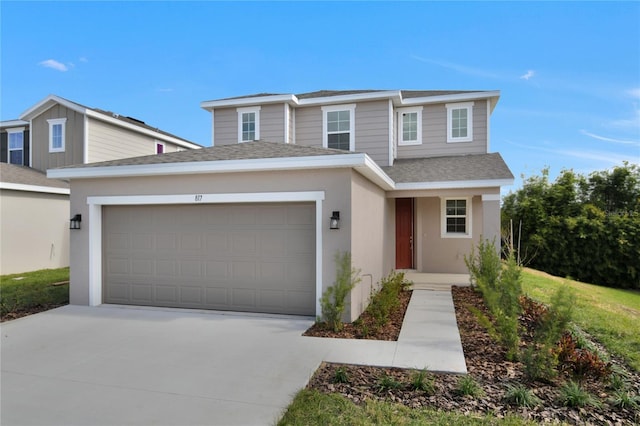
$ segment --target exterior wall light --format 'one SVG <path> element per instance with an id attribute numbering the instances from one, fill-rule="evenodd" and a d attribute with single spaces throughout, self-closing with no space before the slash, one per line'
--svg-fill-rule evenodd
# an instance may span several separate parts
<path id="1" fill-rule="evenodd" d="M 80 214 L 76 214 L 75 216 L 70 219 L 70 229 L 81 229 L 81 216 Z"/>
<path id="2" fill-rule="evenodd" d="M 340 227 L 340 212 L 338 211 L 333 211 L 331 216 L 330 219 L 330 229 L 339 229 Z"/>

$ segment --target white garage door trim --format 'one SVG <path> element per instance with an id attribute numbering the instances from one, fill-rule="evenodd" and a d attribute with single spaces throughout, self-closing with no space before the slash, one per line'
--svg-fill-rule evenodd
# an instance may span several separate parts
<path id="1" fill-rule="evenodd" d="M 283 192 L 249 193 L 207 194 L 186 194 L 131 196 L 91 196 L 86 198 L 89 206 L 89 305 L 94 306 L 102 305 L 102 205 L 122 205 L 191 204 L 253 203 L 276 202 L 295 202 L 310 201 L 315 202 L 316 210 L 316 269 L 316 295 L 315 306 L 316 316 L 321 315 L 319 296 L 322 292 L 322 202 L 325 197 L 324 191 L 310 191 L 306 192 Z"/>

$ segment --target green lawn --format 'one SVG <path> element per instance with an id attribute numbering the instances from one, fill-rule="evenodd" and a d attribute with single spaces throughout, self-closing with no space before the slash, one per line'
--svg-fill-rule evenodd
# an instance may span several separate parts
<path id="1" fill-rule="evenodd" d="M 576 304 L 573 315 L 574 321 L 580 328 L 587 332 L 599 342 L 606 347 L 609 352 L 622 357 L 635 371 L 640 371 L 640 291 L 616 289 L 594 285 L 556 277 L 533 270 L 525 269 L 523 273 L 523 291 L 532 298 L 547 303 L 551 295 L 558 286 L 567 285 L 574 290 L 576 297 Z"/>
<path id="2" fill-rule="evenodd" d="M 68 303 L 69 299 L 69 284 L 58 284 L 69 280 L 69 267 L 57 269 L 48 269 L 25 273 L 0 276 L 0 315 L 2 319 L 11 319 L 14 313 L 42 310 Z"/>
<path id="3" fill-rule="evenodd" d="M 398 404 L 384 402 L 368 401 L 363 405 L 357 405 L 341 395 L 335 394 L 326 395 L 314 390 L 301 390 L 295 397 L 283 417 L 277 424 L 278 426 L 299 425 L 336 425 L 413 425 L 488 425 L 525 426 L 538 424 L 515 416 L 511 416 L 501 419 L 488 415 L 481 416 L 475 415 L 466 416 L 459 413 L 444 412 L 431 409 L 414 409 Z"/>

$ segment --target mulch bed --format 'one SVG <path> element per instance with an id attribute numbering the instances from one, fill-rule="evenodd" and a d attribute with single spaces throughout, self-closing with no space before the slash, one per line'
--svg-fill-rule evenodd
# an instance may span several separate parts
<path id="1" fill-rule="evenodd" d="M 13 311 L 7 313 L 0 316 L 0 322 L 3 322 L 23 317 L 42 312 L 59 307 L 67 305 L 69 303 L 64 303 L 62 304 L 55 304 L 39 305 L 31 307 L 29 309 Z"/>
<path id="2" fill-rule="evenodd" d="M 526 383 L 522 363 L 505 361 L 505 350 L 492 339 L 469 310 L 468 306 L 487 312 L 480 294 L 468 287 L 454 287 L 452 290 L 457 320 L 469 375 L 481 385 L 484 395 L 477 398 L 459 395 L 456 390 L 461 375 L 429 373 L 434 380 L 435 392 L 429 393 L 410 389 L 412 370 L 323 363 L 309 382 L 308 387 L 326 393 L 339 393 L 357 404 L 369 399 L 390 401 L 414 408 L 427 407 L 466 414 L 491 413 L 500 418 L 509 413 L 519 415 L 526 419 L 542 422 L 560 421 L 578 425 L 627 425 L 640 424 L 640 412 L 613 407 L 607 401 L 612 391 L 599 381 L 586 379 L 582 385 L 601 401 L 600 407 L 571 408 L 562 406 L 558 401 L 560 380 L 567 380 L 566 376 L 559 377 L 554 383 Z M 532 409 L 508 405 L 504 400 L 506 384 L 525 384 L 543 402 Z M 640 394 L 640 374 L 629 372 L 620 361 L 612 360 L 617 368 L 625 370 L 629 376 L 629 381 L 636 394 Z M 400 389 L 383 389 L 380 385 L 380 379 L 384 374 L 404 384 Z M 336 383 L 335 378 L 338 369 L 348 377 L 348 383 Z M 328 336 L 358 338 L 356 334 L 349 336 L 346 329 L 339 335 Z M 400 329 L 404 312 L 393 317 L 401 322 L 393 326 Z M 392 333 L 383 333 L 386 337 Z"/>

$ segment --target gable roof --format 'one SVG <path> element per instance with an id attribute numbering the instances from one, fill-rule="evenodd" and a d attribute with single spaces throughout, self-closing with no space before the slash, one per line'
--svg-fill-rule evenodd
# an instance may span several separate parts
<path id="1" fill-rule="evenodd" d="M 171 142 L 190 149 L 197 149 L 203 147 L 201 145 L 146 124 L 144 121 L 97 108 L 92 108 L 69 100 L 56 95 L 51 94 L 46 97 L 22 113 L 19 118 L 25 121 L 33 119 L 57 104 L 62 105 L 67 108 L 87 116 L 135 131 L 147 134 L 153 137 Z"/>
<path id="2" fill-rule="evenodd" d="M 395 181 L 399 189 L 408 189 L 435 185 L 439 187 L 448 187 L 454 182 L 461 182 L 506 181 L 500 185 L 509 185 L 515 178 L 499 153 L 490 153 L 486 154 L 479 154 L 408 159 L 397 159 L 392 166 L 383 167 L 384 172 Z"/>
<path id="3" fill-rule="evenodd" d="M 381 168 L 366 154 L 339 150 L 271 142 L 256 141 L 245 143 L 210 147 L 199 150 L 170 153 L 123 159 L 83 165 L 75 165 L 48 171 L 48 176 L 67 179 L 84 178 L 147 176 L 208 173 L 227 173 L 332 168 L 352 168 L 385 190 L 481 187 L 493 187 L 513 184 L 513 176 L 499 154 L 487 154 L 407 160 L 398 160 L 394 166 Z"/>
<path id="4" fill-rule="evenodd" d="M 12 164 L 0 163 L 0 189 L 6 189 L 35 192 L 41 192 L 63 194 L 69 194 L 69 183 L 62 180 L 47 178 L 46 174 L 37 170 L 24 166 L 20 166 Z"/>

